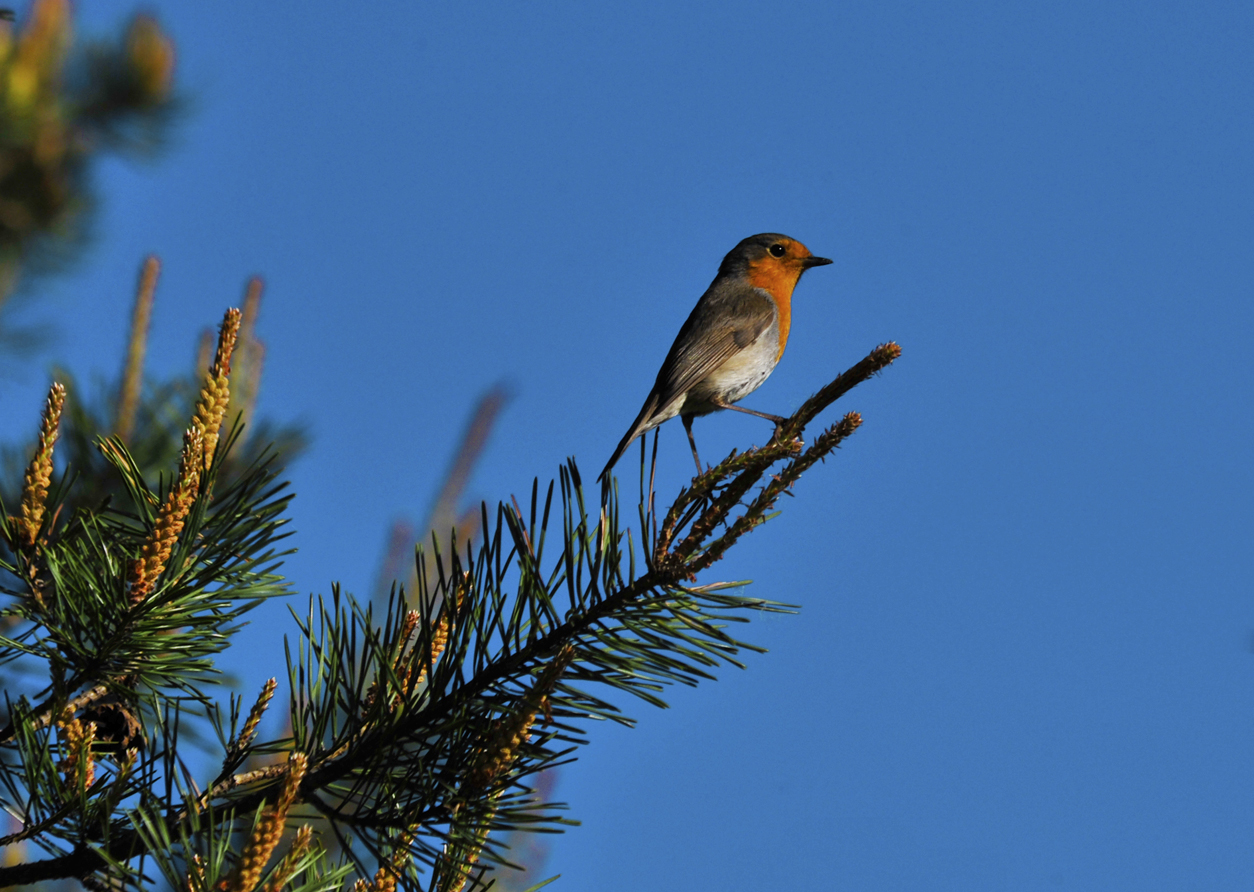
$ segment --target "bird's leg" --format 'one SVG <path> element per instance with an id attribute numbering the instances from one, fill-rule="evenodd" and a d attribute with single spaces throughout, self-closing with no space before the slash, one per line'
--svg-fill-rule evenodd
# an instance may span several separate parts
<path id="1" fill-rule="evenodd" d="M 728 409 L 748 414 L 768 420 L 772 421 L 775 425 L 775 430 L 773 439 L 778 439 L 784 423 L 787 419 L 781 416 L 773 415 L 734 405 L 718 399 L 713 399 L 712 403 L 722 409 Z"/>
<path id="2" fill-rule="evenodd" d="M 655 476 L 657 463 L 657 455 L 658 447 L 659 431 L 656 427 L 654 430 L 654 440 L 650 468 L 648 498 L 648 504 L 649 512 L 654 520 L 654 541 L 656 541 L 656 515 L 654 511 Z M 647 432 L 642 440 L 647 439 Z"/>
<path id="3" fill-rule="evenodd" d="M 697 471 L 698 476 L 703 473 L 692 429 L 693 415 L 683 414 L 681 419 L 689 440 Z"/>

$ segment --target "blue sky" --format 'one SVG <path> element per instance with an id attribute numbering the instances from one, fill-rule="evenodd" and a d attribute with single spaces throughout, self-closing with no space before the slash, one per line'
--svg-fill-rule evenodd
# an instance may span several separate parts
<path id="1" fill-rule="evenodd" d="M 74 273 L 48 282 L 42 313 L 60 320 L 60 339 L 47 353 L 83 375 L 117 369 L 138 261 L 150 251 L 164 258 L 149 366 L 156 375 L 186 368 L 199 330 L 238 301 L 248 274 L 268 280 L 259 330 L 268 347 L 262 412 L 310 424 L 314 448 L 293 470 L 298 554 L 286 565 L 299 591 L 369 590 L 391 520 L 424 515 L 475 397 L 500 380 L 514 392 L 470 488 L 493 503 L 552 475 L 568 454 L 594 475 L 635 415 L 672 338 L 728 249 L 752 232 L 784 231 L 836 263 L 808 273 L 795 295 L 792 337 L 780 368 L 744 405 L 783 414 L 882 340 L 900 341 L 904 358 L 841 402 L 867 421 L 838 455 L 803 479 L 791 501 L 708 578 L 754 578 L 756 594 L 803 605 L 802 615 L 755 621 L 746 636 L 771 650 L 713 684 L 673 693 L 667 712 L 635 705 L 639 729 L 601 728 L 555 792 L 584 824 L 551 844 L 560 889 L 1128 889 L 1248 889 L 1254 868 L 1254 626 L 1251 489 L 1254 226 L 1254 7 L 1235 3 L 914 4 L 892 3 L 379 4 L 218 2 L 155 5 L 176 40 L 189 111 L 171 149 L 154 165 L 105 164 L 96 242 Z M 234 668 L 254 684 L 281 671 L 288 615 L 276 604 L 254 624 Z M 766 438 L 765 422 L 727 412 L 695 426 L 709 458 Z M 4 436 L 32 431 L 46 379 L 0 380 Z M 675 492 L 692 469 L 681 427 L 662 428 L 660 493 Z M 116 30 L 120 7 L 83 6 L 84 33 Z"/>

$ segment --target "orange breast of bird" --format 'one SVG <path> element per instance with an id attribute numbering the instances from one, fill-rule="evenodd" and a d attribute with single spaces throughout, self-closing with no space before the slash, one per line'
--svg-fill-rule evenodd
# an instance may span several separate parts
<path id="1" fill-rule="evenodd" d="M 778 352 L 776 356 L 776 363 L 782 357 L 789 333 L 791 312 L 791 296 L 799 278 L 799 271 L 780 262 L 775 258 L 768 256 L 749 264 L 746 276 L 748 283 L 752 286 L 766 291 L 773 298 L 778 314 Z"/>

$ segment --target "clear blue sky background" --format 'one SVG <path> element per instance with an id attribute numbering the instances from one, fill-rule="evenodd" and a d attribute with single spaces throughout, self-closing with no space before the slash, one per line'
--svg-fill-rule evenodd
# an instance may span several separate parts
<path id="1" fill-rule="evenodd" d="M 1247 3 L 545 3 L 383 4 L 214 2 L 157 5 L 180 48 L 179 78 L 194 105 L 169 152 L 153 166 L 105 165 L 96 243 L 77 270 L 50 283 L 43 318 L 59 317 L 62 338 L 42 359 L 64 358 L 81 375 L 117 369 L 137 264 L 151 250 L 164 259 L 149 369 L 160 375 L 187 367 L 198 332 L 239 299 L 246 275 L 262 272 L 269 284 L 259 331 L 269 346 L 262 412 L 310 423 L 314 449 L 293 470 L 298 554 L 287 566 L 300 592 L 370 588 L 390 520 L 424 515 L 475 397 L 500 379 L 515 391 L 471 488 L 488 501 L 524 493 L 572 453 L 594 475 L 637 411 L 673 336 L 728 249 L 751 232 L 784 231 L 837 263 L 809 273 L 795 295 L 793 336 L 780 369 L 745 405 L 782 414 L 885 339 L 903 344 L 900 363 L 841 402 L 864 413 L 866 426 L 709 578 L 753 578 L 760 596 L 803 604 L 802 615 L 755 622 L 746 634 L 772 651 L 659 711 L 636 706 L 640 729 L 596 728 L 585 757 L 562 773 L 557 793 L 584 824 L 552 844 L 559 889 L 1250 889 L 1254 870 L 1254 681 L 1251 519 L 1254 7 Z M 254 684 L 282 670 L 286 610 L 272 604 L 233 666 Z M 709 458 L 766 438 L 770 425 L 736 415 L 698 421 L 698 439 Z M 0 381 L 5 437 L 33 430 L 45 377 Z M 663 428 L 661 492 L 674 492 L 692 468 L 679 425 Z M 121 6 L 82 8 L 84 32 L 115 31 Z"/>

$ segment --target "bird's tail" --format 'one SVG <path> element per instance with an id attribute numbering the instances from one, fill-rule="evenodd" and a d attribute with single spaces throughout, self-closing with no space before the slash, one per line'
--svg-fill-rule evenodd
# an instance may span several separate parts
<path id="1" fill-rule="evenodd" d="M 619 443 L 610 459 L 597 479 L 604 483 L 608 483 L 610 473 L 613 467 L 635 439 L 657 425 L 652 421 L 657 409 L 658 398 L 656 393 L 651 393 L 631 427 Z"/>

